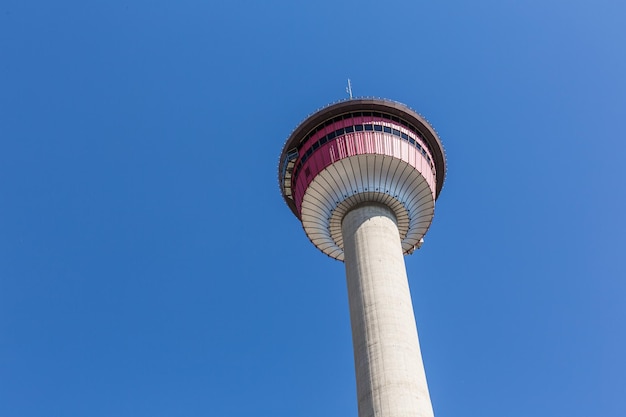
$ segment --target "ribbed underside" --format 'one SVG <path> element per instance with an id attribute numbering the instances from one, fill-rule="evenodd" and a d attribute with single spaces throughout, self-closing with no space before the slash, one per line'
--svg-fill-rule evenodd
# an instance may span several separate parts
<path id="1" fill-rule="evenodd" d="M 341 222 L 345 214 L 356 205 L 366 202 L 379 202 L 391 208 L 396 216 L 403 252 L 407 254 L 412 252 L 431 224 L 434 214 L 434 194 L 425 177 L 414 167 L 404 160 L 389 155 L 373 154 L 362 154 L 345 158 L 335 162 L 317 174 L 308 187 L 302 201 L 301 218 L 305 232 L 314 245 L 331 257 L 343 261 L 344 255 Z"/>

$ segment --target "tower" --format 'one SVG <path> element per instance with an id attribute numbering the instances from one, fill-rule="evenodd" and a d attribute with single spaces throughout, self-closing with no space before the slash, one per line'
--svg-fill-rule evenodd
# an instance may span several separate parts
<path id="1" fill-rule="evenodd" d="M 283 197 L 291 210 L 301 221 L 305 232 L 315 246 L 329 256 L 345 262 L 354 353 L 359 417 L 432 417 L 433 413 L 422 361 L 403 255 L 411 253 L 420 246 L 433 218 L 435 202 L 443 186 L 446 164 L 442 145 L 435 131 L 418 113 L 399 103 L 381 99 L 350 99 L 327 106 L 311 115 L 294 130 L 284 146 L 279 163 L 279 183 Z"/>

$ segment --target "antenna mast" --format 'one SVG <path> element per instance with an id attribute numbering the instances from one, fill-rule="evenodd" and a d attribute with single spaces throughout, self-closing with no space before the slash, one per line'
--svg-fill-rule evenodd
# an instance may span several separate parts
<path id="1" fill-rule="evenodd" d="M 346 91 L 349 95 L 349 98 L 352 99 L 353 97 L 352 90 L 351 81 L 348 77 L 348 86 L 346 87 Z"/>

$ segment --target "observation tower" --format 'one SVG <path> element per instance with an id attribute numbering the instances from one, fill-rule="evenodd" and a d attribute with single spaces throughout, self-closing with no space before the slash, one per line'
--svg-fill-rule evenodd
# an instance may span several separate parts
<path id="1" fill-rule="evenodd" d="M 435 202 L 443 186 L 446 168 L 444 149 L 435 131 L 424 118 L 403 104 L 383 99 L 350 99 L 327 106 L 308 117 L 290 134 L 280 157 L 278 177 L 282 195 L 290 209 L 302 223 L 305 233 L 315 246 L 329 256 L 345 263 L 353 341 L 359 417 L 424 417 L 433 415 L 420 349 L 403 256 L 419 248 L 434 216 Z"/>

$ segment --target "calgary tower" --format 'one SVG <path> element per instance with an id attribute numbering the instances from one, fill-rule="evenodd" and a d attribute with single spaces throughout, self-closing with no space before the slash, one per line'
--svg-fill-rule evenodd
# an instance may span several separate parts
<path id="1" fill-rule="evenodd" d="M 419 248 L 434 216 L 435 202 L 442 188 L 446 170 L 444 150 L 435 131 L 424 118 L 403 104 L 383 99 L 350 99 L 327 106 L 311 115 L 294 130 L 284 146 L 279 163 L 279 182 L 282 195 L 290 209 L 302 223 L 305 233 L 316 247 L 329 256 L 345 263 L 354 353 L 359 417 L 419 417 L 434 416 L 424 370 L 403 256 Z"/>

